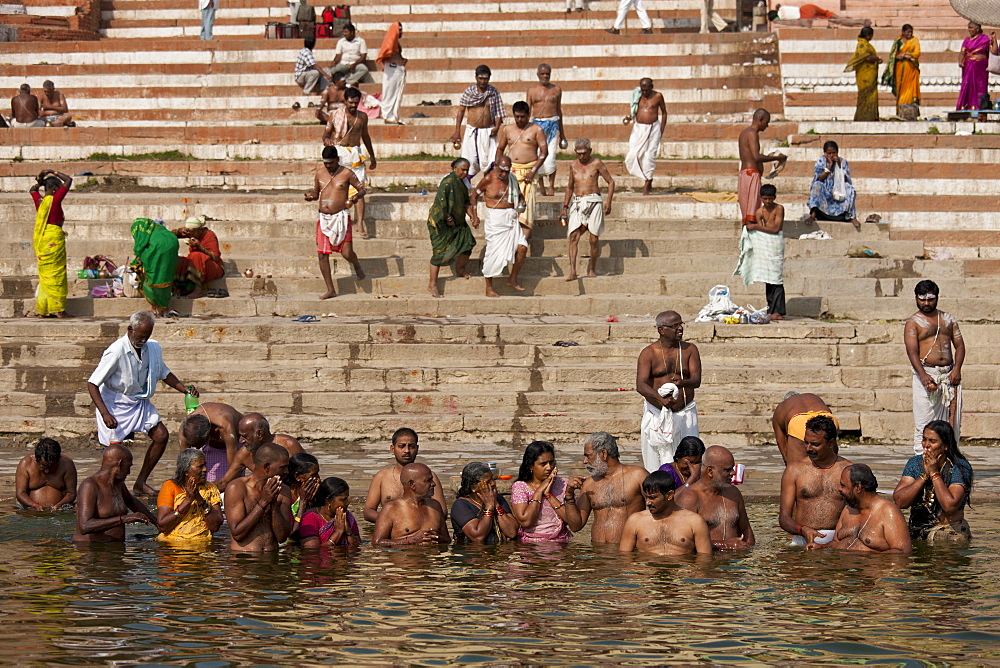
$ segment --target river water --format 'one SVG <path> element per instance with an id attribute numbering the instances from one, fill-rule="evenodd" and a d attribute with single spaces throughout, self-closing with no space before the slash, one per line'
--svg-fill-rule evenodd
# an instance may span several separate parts
<path id="1" fill-rule="evenodd" d="M 593 547 L 586 529 L 567 546 L 459 546 L 386 550 L 323 551 L 310 554 L 292 550 L 265 556 L 230 555 L 224 530 L 209 551 L 190 551 L 140 539 L 132 529 L 126 546 L 76 547 L 66 539 L 72 531 L 73 513 L 48 516 L 12 511 L 0 512 L 0 630 L 5 663 L 85 664 L 286 665 L 335 662 L 354 664 L 548 664 L 737 662 L 918 665 L 933 663 L 1000 664 L 1000 505 L 984 504 L 967 513 L 977 539 L 971 548 L 919 546 L 911 558 L 804 551 L 787 546 L 772 503 L 755 503 L 749 509 L 760 547 L 743 554 L 725 554 L 704 558 L 646 558 Z"/>

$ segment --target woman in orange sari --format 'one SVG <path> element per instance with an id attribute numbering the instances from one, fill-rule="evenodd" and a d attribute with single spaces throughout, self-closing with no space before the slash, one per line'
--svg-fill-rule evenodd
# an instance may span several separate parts
<path id="1" fill-rule="evenodd" d="M 203 296 L 203 284 L 224 277 L 224 267 L 222 262 L 220 245 L 215 233 L 207 228 L 205 218 L 201 216 L 186 219 L 184 228 L 177 229 L 173 233 L 180 239 L 187 239 L 189 255 L 178 259 L 175 284 L 179 292 L 193 299 Z M 216 293 L 207 296 L 228 296 Z"/>
<path id="2" fill-rule="evenodd" d="M 921 96 L 920 91 L 920 83 L 919 60 L 921 53 L 920 45 L 918 39 L 913 36 L 913 27 L 909 24 L 903 24 L 900 37 L 893 43 L 885 73 L 882 78 L 882 84 L 891 87 L 893 93 L 897 99 L 897 106 L 896 111 L 899 116 L 901 106 L 909 104 L 919 105 Z"/>

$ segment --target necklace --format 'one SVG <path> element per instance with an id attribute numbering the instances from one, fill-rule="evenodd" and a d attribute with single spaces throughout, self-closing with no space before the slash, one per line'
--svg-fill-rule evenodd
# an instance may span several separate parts
<path id="1" fill-rule="evenodd" d="M 681 342 L 678 342 L 678 365 L 680 377 L 680 381 L 684 381 L 684 370 L 682 360 Z M 665 375 L 667 372 L 667 364 L 666 366 L 664 347 L 662 341 L 660 341 L 659 350 L 661 354 L 661 359 L 663 362 Z M 686 397 L 682 389 L 681 395 Z"/>
<path id="2" fill-rule="evenodd" d="M 929 348 L 927 352 L 921 360 L 922 365 L 929 356 L 931 352 L 935 349 L 938 338 L 940 333 L 941 315 L 940 311 L 938 311 L 937 318 L 937 326 L 935 335 L 934 340 Z"/>
<path id="3" fill-rule="evenodd" d="M 868 522 L 871 518 L 871 511 L 863 524 L 851 542 L 847 547 L 848 550 L 850 550 L 860 537 L 860 535 L 864 530 Z"/>

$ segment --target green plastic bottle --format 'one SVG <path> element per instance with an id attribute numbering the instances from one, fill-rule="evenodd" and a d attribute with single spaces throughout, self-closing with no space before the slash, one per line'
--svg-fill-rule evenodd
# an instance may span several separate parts
<path id="1" fill-rule="evenodd" d="M 194 388 L 192 385 L 187 386 L 188 393 L 186 393 L 184 398 L 186 414 L 191 414 L 199 405 L 199 398 L 191 394 L 191 392 Z"/>

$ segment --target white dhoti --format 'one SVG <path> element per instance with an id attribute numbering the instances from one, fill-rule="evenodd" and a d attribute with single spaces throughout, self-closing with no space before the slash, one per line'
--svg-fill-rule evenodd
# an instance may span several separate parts
<path id="1" fill-rule="evenodd" d="M 934 367 L 925 365 L 924 370 L 934 380 L 938 387 L 934 392 L 929 393 L 923 386 L 917 373 L 913 370 L 912 393 L 914 428 L 914 452 L 919 455 L 923 453 L 922 438 L 923 430 L 928 423 L 935 420 L 950 421 L 952 405 L 954 401 L 954 422 L 953 426 L 956 442 L 960 439 L 960 429 L 962 402 L 962 386 L 954 387 L 948 381 L 948 377 L 953 369 L 953 365 Z"/>
<path id="2" fill-rule="evenodd" d="M 600 236 L 604 228 L 604 207 L 603 198 L 598 192 L 586 195 L 577 196 L 572 199 L 567 213 L 568 219 L 568 235 L 580 227 L 585 227 L 593 236 Z"/>
<path id="3" fill-rule="evenodd" d="M 500 209 L 494 209 L 487 207 L 484 223 L 484 228 L 486 243 L 482 261 L 482 270 L 484 277 L 491 278 L 501 275 L 506 266 L 514 262 L 518 246 L 529 246 L 521 229 L 516 210 L 512 208 Z"/>
<path id="4" fill-rule="evenodd" d="M 699 435 L 697 409 L 694 401 L 689 402 L 684 408 L 678 411 L 672 411 L 655 407 L 646 400 L 641 423 L 641 449 L 644 467 L 650 472 L 658 470 L 662 465 L 673 461 L 673 454 L 683 437 Z"/>
<path id="5" fill-rule="evenodd" d="M 557 151 L 559 147 L 559 133 L 558 131 L 560 119 L 559 115 L 554 117 L 536 118 L 530 120 L 541 127 L 546 136 L 548 151 L 546 158 L 537 173 L 538 176 L 544 176 L 554 174 L 556 170 Z"/>
<path id="6" fill-rule="evenodd" d="M 638 178 L 650 181 L 653 177 L 661 136 L 661 130 L 659 121 L 650 124 L 634 123 L 629 140 L 629 146 L 625 161 L 625 165 L 629 173 Z"/>
<path id="7" fill-rule="evenodd" d="M 617 14 L 614 26 L 615 29 L 621 29 L 624 25 L 628 10 L 631 8 L 635 8 L 640 24 L 644 30 L 652 27 L 652 22 L 646 10 L 643 0 L 620 0 Z"/>
<path id="8" fill-rule="evenodd" d="M 471 177 L 489 167 L 495 159 L 497 144 L 495 136 L 490 134 L 493 128 L 476 128 L 466 125 L 462 146 L 462 157 L 469 161 L 470 165 L 468 176 Z"/>
<path id="9" fill-rule="evenodd" d="M 115 428 L 107 428 L 99 411 L 95 411 L 97 420 L 99 442 L 103 445 L 107 446 L 114 443 L 120 443 L 130 434 L 134 432 L 147 433 L 162 421 L 159 414 L 149 399 L 143 398 L 133 398 L 101 386 L 100 393 L 110 414 L 116 419 L 118 424 Z"/>
<path id="10" fill-rule="evenodd" d="M 836 534 L 835 529 L 822 529 L 817 530 L 820 535 L 816 538 L 815 543 L 821 545 L 827 544 L 833 541 Z M 791 540 L 791 546 L 807 546 L 807 541 L 803 536 L 799 535 L 794 535 Z"/>
<path id="11" fill-rule="evenodd" d="M 338 146 L 337 147 L 341 165 L 349 168 L 363 184 L 367 184 L 365 165 L 366 157 L 364 154 L 361 146 Z M 357 193 L 356 189 L 351 185 L 348 190 L 348 196 L 351 197 Z"/>
<path id="12" fill-rule="evenodd" d="M 329 238 L 330 244 L 335 247 L 339 246 L 345 241 L 350 225 L 350 220 L 348 209 L 344 209 L 337 213 L 333 214 L 319 213 L 319 223 L 322 233 Z"/>
<path id="13" fill-rule="evenodd" d="M 406 71 L 404 66 L 387 62 L 383 74 L 381 106 L 384 120 L 394 122 L 398 121 L 398 115 L 406 79 Z"/>

